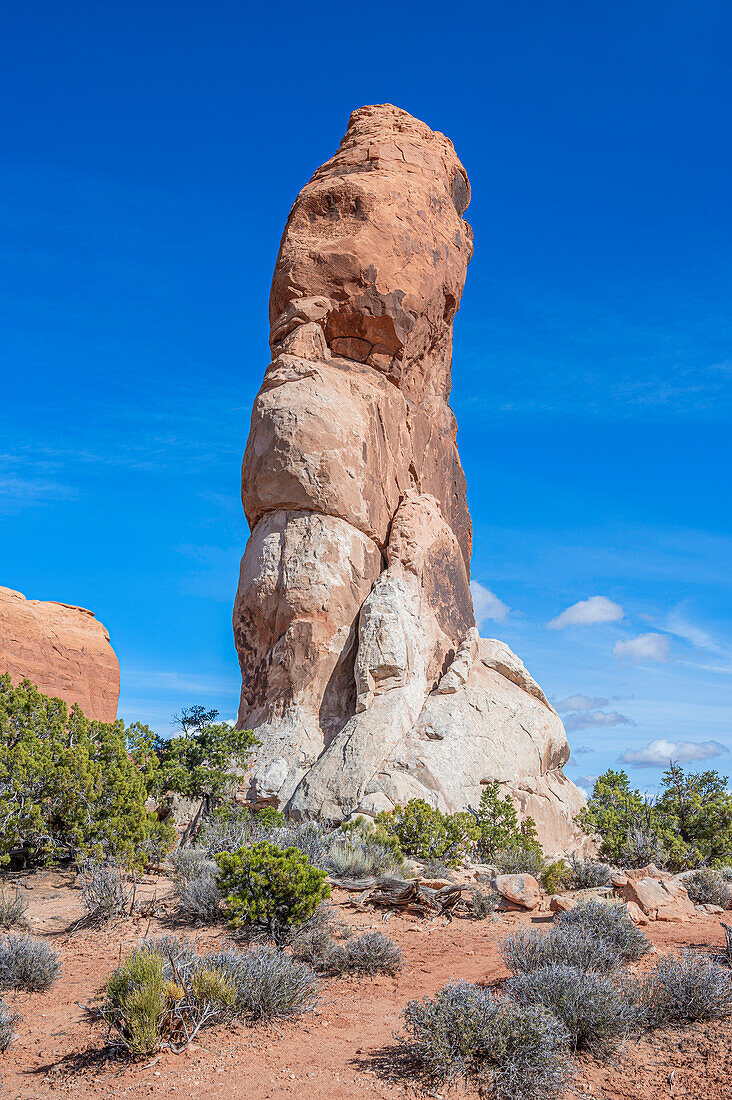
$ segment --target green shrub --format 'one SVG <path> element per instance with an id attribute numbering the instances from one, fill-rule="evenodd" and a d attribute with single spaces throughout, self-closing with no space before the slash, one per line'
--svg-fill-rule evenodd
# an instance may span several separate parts
<path id="1" fill-rule="evenodd" d="M 401 851 L 418 860 L 440 860 L 450 865 L 457 864 L 476 834 L 475 820 L 469 813 L 444 814 L 421 799 L 412 799 L 403 807 L 379 814 L 376 820 L 376 824 L 397 840 Z"/>
<path id="2" fill-rule="evenodd" d="M 731 894 L 729 883 L 725 879 L 720 872 L 711 868 L 700 868 L 684 877 L 684 883 L 690 898 L 696 904 L 710 904 L 719 906 L 725 909 L 730 908 Z"/>
<path id="3" fill-rule="evenodd" d="M 113 973 L 106 982 L 99 1004 L 91 1009 L 92 1015 L 102 1019 L 114 1030 L 118 1043 L 134 1056 L 149 1056 L 165 1045 L 175 1050 L 184 1049 L 198 1029 L 242 1014 L 238 985 L 218 956 L 198 956 L 188 942 L 164 937 L 158 940 L 143 941 Z"/>
<path id="4" fill-rule="evenodd" d="M 61 971 L 61 964 L 57 952 L 42 940 L 29 935 L 15 935 L 11 934 L 0 939 L 0 989 L 8 988 L 33 992 L 40 992 L 49 989 L 57 979 Z"/>
<path id="5" fill-rule="evenodd" d="M 530 817 L 519 823 L 518 814 L 509 795 L 501 797 L 499 781 L 492 781 L 486 785 L 481 797 L 477 814 L 477 847 L 482 858 L 492 861 L 499 852 L 523 849 L 533 850 L 541 856 L 541 850 L 536 833 L 536 825 Z"/>
<path id="6" fill-rule="evenodd" d="M 540 873 L 540 881 L 545 891 L 550 894 L 558 893 L 569 888 L 571 881 L 571 870 L 563 859 L 545 861 Z"/>
<path id="7" fill-rule="evenodd" d="M 265 840 L 233 853 L 222 852 L 215 858 L 220 871 L 219 881 L 230 921 L 234 926 L 253 925 L 263 927 L 275 938 L 281 937 L 284 931 L 305 921 L 325 898 L 331 895 L 325 872 L 313 866 L 302 850 L 292 847 L 283 850 Z"/>
<path id="8" fill-rule="evenodd" d="M 13 896 L 0 889 L 0 928 L 7 931 L 24 923 L 24 919 L 27 908 L 27 903 L 21 893 L 20 889 L 16 889 Z"/>
<path id="9" fill-rule="evenodd" d="M 565 1028 L 551 1013 L 536 1005 L 521 1005 L 507 998 L 496 999 L 489 990 L 465 982 L 449 984 L 431 998 L 410 1001 L 404 1011 L 404 1033 L 399 1037 L 405 1053 L 419 1072 L 430 1091 L 463 1081 L 476 1087 L 486 1100 L 544 1100 L 561 1096 L 570 1076 L 567 1054 L 568 1035 Z"/>
<path id="10" fill-rule="evenodd" d="M 563 964 L 554 963 L 526 973 L 521 973 L 508 980 L 506 994 L 524 1005 L 541 1005 L 565 1025 L 576 1049 L 586 1048 L 608 1057 L 628 1035 L 638 1021 L 638 1012 L 616 983 L 604 976 Z"/>
<path id="11" fill-rule="evenodd" d="M 130 864 L 145 865 L 148 847 L 154 842 L 160 850 L 170 848 L 174 835 L 172 825 L 161 822 L 144 808 L 154 767 L 149 750 L 152 734 L 139 724 L 126 729 L 120 720 L 113 724 L 89 721 L 76 704 L 70 711 L 62 700 L 46 697 L 27 679 L 14 688 L 7 674 L 0 676 L 0 861 L 18 866 L 39 864 L 51 858 L 69 860 L 79 854 L 115 856 Z"/>

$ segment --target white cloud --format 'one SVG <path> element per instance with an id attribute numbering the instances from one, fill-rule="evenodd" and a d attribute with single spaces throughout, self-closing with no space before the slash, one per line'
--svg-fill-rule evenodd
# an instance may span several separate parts
<path id="1" fill-rule="evenodd" d="M 594 710 L 567 714 L 563 720 L 566 731 L 577 731 L 583 729 L 602 727 L 612 727 L 622 725 L 634 726 L 635 722 L 627 716 L 615 711 Z"/>
<path id="2" fill-rule="evenodd" d="M 619 758 L 619 762 L 644 767 L 665 767 L 672 760 L 680 764 L 710 759 L 729 751 L 725 746 L 715 741 L 695 742 L 683 741 L 673 742 L 663 739 L 656 739 L 640 750 L 626 750 Z"/>
<path id="3" fill-rule="evenodd" d="M 582 600 L 572 605 L 547 624 L 548 629 L 562 629 L 574 625 L 584 625 L 616 621 L 624 617 L 623 607 L 604 596 L 593 596 L 586 600 Z"/>
<path id="4" fill-rule="evenodd" d="M 606 706 L 609 700 L 605 698 L 595 697 L 591 697 L 581 694 L 577 694 L 565 698 L 556 703 L 555 708 L 558 712 L 563 713 L 571 711 L 584 711 Z"/>
<path id="5" fill-rule="evenodd" d="M 471 581 L 470 587 L 473 600 L 476 620 L 478 624 L 487 620 L 504 621 L 511 609 L 489 589 L 476 581 Z"/>
<path id="6" fill-rule="evenodd" d="M 651 661 L 664 662 L 668 660 L 670 655 L 670 640 L 666 635 L 655 633 L 647 633 L 625 641 L 618 641 L 613 648 L 614 655 L 619 659 L 627 659 L 633 663 L 638 663 L 644 661 Z"/>
<path id="7" fill-rule="evenodd" d="M 677 608 L 667 616 L 665 624 L 666 629 L 687 641 L 694 647 L 720 652 L 719 647 L 709 632 L 689 621 L 681 610 Z"/>

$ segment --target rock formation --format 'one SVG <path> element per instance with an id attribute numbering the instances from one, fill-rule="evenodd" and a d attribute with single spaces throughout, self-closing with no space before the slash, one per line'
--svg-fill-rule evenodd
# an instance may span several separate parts
<path id="1" fill-rule="evenodd" d="M 242 476 L 242 498 L 251 533 L 242 561 L 233 625 L 243 681 L 238 724 L 254 729 L 261 742 L 251 780 L 250 800 L 278 805 L 294 815 L 340 819 L 356 810 L 373 813 L 418 796 L 451 811 L 478 803 L 483 784 L 497 777 L 510 790 L 522 814 L 532 814 L 548 847 L 560 848 L 577 838 L 570 820 L 583 803 L 581 793 L 561 773 L 569 752 L 562 722 L 521 663 L 503 643 L 478 638 L 469 585 L 472 530 L 450 399 L 452 330 L 473 248 L 471 226 L 462 218 L 470 199 L 469 181 L 450 141 L 400 109 L 383 104 L 354 111 L 339 149 L 302 190 L 288 218 L 275 268 L 270 303 L 272 361 L 254 405 Z"/>
<path id="2" fill-rule="evenodd" d="M 77 702 L 88 718 L 112 723 L 116 717 L 120 683 L 119 665 L 107 632 L 91 611 L 62 603 L 27 600 L 23 594 L 0 586 L 0 674 L 9 673 L 14 684 L 26 677 L 37 685 L 42 693 L 65 700 L 69 705 Z"/>

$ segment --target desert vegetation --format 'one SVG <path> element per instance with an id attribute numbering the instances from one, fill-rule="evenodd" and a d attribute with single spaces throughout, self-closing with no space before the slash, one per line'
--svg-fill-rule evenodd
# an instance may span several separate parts
<path id="1" fill-rule="evenodd" d="M 662 797 L 653 805 L 631 790 L 620 772 L 599 779 L 582 820 L 601 836 L 601 855 L 546 858 L 530 817 L 522 821 L 497 782 L 487 784 L 476 808 L 450 815 L 417 798 L 373 819 L 359 816 L 341 824 L 288 821 L 274 806 L 253 810 L 236 802 L 238 776 L 246 767 L 255 740 L 199 706 L 182 712 L 180 734 L 164 743 L 146 727 L 88 722 L 80 711 L 43 696 L 28 682 L 16 688 L 0 677 L 2 856 L 9 880 L 0 889 L 0 1053 L 12 1050 L 24 1021 L 12 998 L 50 993 L 63 973 L 64 946 L 28 930 L 27 897 L 11 878 L 54 867 L 71 872 L 82 915 L 68 925 L 68 936 L 90 936 L 138 927 L 137 942 L 128 945 L 82 1005 L 109 1049 L 133 1064 L 165 1052 L 182 1053 L 208 1028 L 316 1018 L 339 982 L 392 982 L 397 991 L 410 966 L 404 946 L 379 926 L 352 927 L 347 913 L 365 914 L 362 898 L 374 897 L 386 919 L 401 911 L 416 922 L 503 921 L 512 911 L 496 888 L 497 878 L 535 879 L 545 895 L 570 894 L 549 925 L 503 927 L 498 938 L 507 977 L 490 988 L 459 976 L 428 996 L 404 999 L 390 1062 L 427 1093 L 458 1083 L 495 1100 L 562 1096 L 586 1053 L 601 1061 L 623 1054 L 624 1040 L 669 1026 L 678 1027 L 732 1015 L 732 972 L 723 953 L 676 952 L 649 959 L 651 943 L 611 884 L 618 869 L 639 866 L 648 855 L 677 875 L 694 904 L 726 908 L 730 903 L 730 845 L 708 825 L 707 814 L 723 830 L 728 797 L 716 772 L 694 777 L 670 768 Z M 150 873 L 168 883 L 167 928 L 154 898 L 138 892 Z M 182 796 L 193 809 L 177 829 L 169 807 Z M 200 932 L 216 941 L 196 942 Z"/>

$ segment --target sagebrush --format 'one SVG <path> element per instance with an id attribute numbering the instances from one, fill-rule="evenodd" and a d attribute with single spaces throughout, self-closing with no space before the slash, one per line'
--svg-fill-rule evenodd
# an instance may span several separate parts
<path id="1" fill-rule="evenodd" d="M 495 1100 L 547 1100 L 563 1093 L 571 1072 L 567 1055 L 568 1033 L 557 1018 L 538 1005 L 521 1005 L 508 998 L 496 998 L 490 991 L 466 982 L 452 982 L 431 998 L 410 1001 L 403 1012 L 404 1028 L 400 1040 L 405 1054 L 413 1063 L 418 1074 L 431 1089 L 446 1087 L 461 1080 L 478 1088 L 481 1096 Z"/>
<path id="2" fill-rule="evenodd" d="M 34 936 L 10 934 L 0 938 L 0 989 L 7 988 L 35 992 L 45 991 L 51 987 L 61 973 L 61 963 L 57 952 L 44 941 Z"/>

